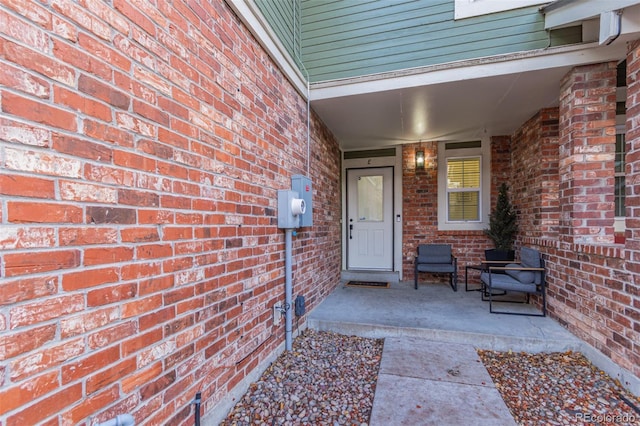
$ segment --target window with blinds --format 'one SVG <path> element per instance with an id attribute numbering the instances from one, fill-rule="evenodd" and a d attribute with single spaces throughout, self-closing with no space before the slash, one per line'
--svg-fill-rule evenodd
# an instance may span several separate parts
<path id="1" fill-rule="evenodd" d="M 480 215 L 481 168 L 481 157 L 469 157 L 467 158 L 453 158 L 447 159 L 447 215 L 448 221 L 456 222 L 480 221 Z"/>

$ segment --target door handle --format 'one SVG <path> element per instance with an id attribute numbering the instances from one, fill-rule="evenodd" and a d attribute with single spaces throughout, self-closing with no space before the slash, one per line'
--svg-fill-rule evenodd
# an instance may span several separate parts
<path id="1" fill-rule="evenodd" d="M 352 236 L 353 224 L 350 224 L 349 227 L 349 239 L 352 239 Z"/>

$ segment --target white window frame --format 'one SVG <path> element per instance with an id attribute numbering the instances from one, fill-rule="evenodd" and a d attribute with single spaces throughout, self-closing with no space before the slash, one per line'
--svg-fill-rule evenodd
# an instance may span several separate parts
<path id="1" fill-rule="evenodd" d="M 446 209 L 447 221 L 451 223 L 463 223 L 480 222 L 482 218 L 482 183 L 483 182 L 482 175 L 482 155 L 472 155 L 470 156 L 456 157 L 448 156 L 446 160 L 447 178 L 447 185 L 445 185 L 446 196 L 447 202 L 445 203 Z M 448 170 L 450 161 L 459 160 L 473 160 L 475 159 L 479 160 L 479 187 L 450 188 L 448 184 Z M 472 192 L 478 192 L 478 219 L 470 220 L 450 220 L 450 210 L 449 197 L 451 193 L 461 193 Z"/>
<path id="2" fill-rule="evenodd" d="M 446 142 L 442 142 L 438 144 L 438 230 L 482 230 L 488 227 L 488 221 L 490 201 L 490 167 L 491 163 L 489 138 L 486 138 L 481 141 L 481 147 L 477 148 L 445 149 Z M 447 164 L 449 159 L 463 158 L 480 157 L 481 166 L 480 203 L 480 221 L 448 221 L 448 214 Z"/>
<path id="3" fill-rule="evenodd" d="M 626 138 L 626 114 L 620 114 L 616 116 L 616 134 L 625 134 L 625 140 Z M 624 233 L 626 229 L 626 216 L 614 216 L 614 233 Z M 627 94 L 627 86 L 617 87 L 616 96 L 616 102 L 626 102 Z M 623 174 L 617 174 L 614 169 L 614 175 L 618 176 Z M 626 174 L 626 170 L 622 171 Z"/>
<path id="4" fill-rule="evenodd" d="M 625 231 L 626 227 L 626 215 L 624 216 L 615 216 L 614 221 L 614 232 L 619 233 Z M 614 169 L 614 177 L 626 177 L 626 172 L 624 164 L 627 162 L 623 160 L 623 170 L 620 172 L 616 172 Z M 621 126 L 616 126 L 616 139 L 619 134 L 625 135 L 626 140 L 625 128 Z M 626 148 L 625 150 L 625 157 L 626 155 Z M 615 203 L 614 206 L 615 209 Z"/>

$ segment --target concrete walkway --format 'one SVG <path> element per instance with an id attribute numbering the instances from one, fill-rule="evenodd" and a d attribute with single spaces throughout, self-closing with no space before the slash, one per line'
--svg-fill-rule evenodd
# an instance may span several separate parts
<path id="1" fill-rule="evenodd" d="M 416 291 L 411 283 L 396 283 L 385 289 L 354 288 L 341 285 L 310 314 L 307 324 L 310 328 L 366 337 L 385 338 L 384 346 L 370 424 L 374 426 L 389 425 L 514 425 L 514 421 L 477 354 L 476 349 L 510 350 L 530 352 L 580 350 L 582 342 L 550 318 L 489 314 L 488 302 L 481 301 L 479 292 L 465 292 L 463 283 L 455 293 L 446 284 L 423 284 Z M 524 305 L 512 305 L 516 309 L 528 309 L 533 307 Z"/>
<path id="2" fill-rule="evenodd" d="M 409 337 L 403 338 L 392 337 L 385 340 L 383 353 L 370 423 L 371 426 L 404 425 L 515 425 L 514 420 L 478 356 L 474 346 L 467 344 L 444 343 Z"/>

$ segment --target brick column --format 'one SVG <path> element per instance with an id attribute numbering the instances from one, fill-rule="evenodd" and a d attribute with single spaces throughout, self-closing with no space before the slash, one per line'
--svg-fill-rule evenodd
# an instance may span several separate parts
<path id="1" fill-rule="evenodd" d="M 640 150 L 640 80 L 640 39 L 629 44 L 627 59 L 627 93 L 626 106 L 627 110 L 626 123 L 626 197 L 625 201 L 626 209 L 626 239 L 625 244 L 626 248 L 627 270 L 636 273 L 632 275 L 636 285 L 640 285 Z"/>
<path id="2" fill-rule="evenodd" d="M 559 146 L 560 202 L 561 209 L 559 230 L 561 242 L 585 244 L 614 244 L 614 183 L 616 80 L 616 62 L 606 63 L 577 67 L 567 74 L 561 83 L 560 102 L 560 142 Z"/>

